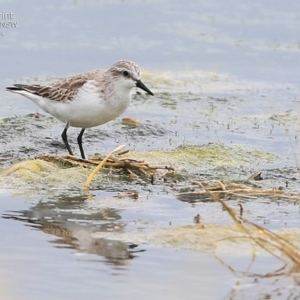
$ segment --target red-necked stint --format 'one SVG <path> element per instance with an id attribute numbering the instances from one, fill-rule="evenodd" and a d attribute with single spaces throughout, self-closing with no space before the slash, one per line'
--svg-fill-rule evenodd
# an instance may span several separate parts
<path id="1" fill-rule="evenodd" d="M 125 60 L 115 62 L 109 70 L 96 70 L 67 77 L 59 80 L 50 85 L 34 85 L 16 84 L 12 87 L 6 87 L 7 90 L 27 97 L 48 113 L 66 124 L 61 136 L 70 155 L 74 155 L 67 140 L 67 131 L 69 126 L 78 127 L 82 128 L 77 138 L 78 143 L 82 158 L 85 159 L 85 156 L 82 145 L 82 137 L 86 128 L 94 127 L 105 123 L 114 119 L 123 113 L 128 107 L 130 103 L 133 88 L 138 87 L 153 96 L 153 94 L 144 84 L 141 80 L 141 69 L 136 63 Z"/>

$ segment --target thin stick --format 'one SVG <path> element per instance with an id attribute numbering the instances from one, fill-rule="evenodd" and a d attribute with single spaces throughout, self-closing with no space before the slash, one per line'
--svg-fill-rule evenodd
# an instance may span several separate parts
<path id="1" fill-rule="evenodd" d="M 115 153 L 119 151 L 125 147 L 125 145 L 120 145 L 122 146 L 119 146 L 108 154 L 103 160 L 93 171 L 89 176 L 84 184 L 84 188 L 87 189 L 89 189 L 91 182 L 95 176 L 101 169 L 109 158 Z"/>

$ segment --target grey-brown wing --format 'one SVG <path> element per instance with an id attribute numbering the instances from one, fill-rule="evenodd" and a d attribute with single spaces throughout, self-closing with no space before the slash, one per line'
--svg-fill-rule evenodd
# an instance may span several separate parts
<path id="1" fill-rule="evenodd" d="M 7 90 L 12 91 L 17 91 L 23 90 L 42 97 L 55 101 L 59 101 L 63 102 L 67 101 L 72 100 L 77 93 L 80 88 L 89 80 L 95 79 L 97 77 L 102 74 L 103 70 L 97 70 L 89 72 L 83 73 L 71 76 L 58 80 L 49 86 L 35 85 L 16 84 L 12 87 L 8 87 Z"/>
<path id="2" fill-rule="evenodd" d="M 32 94 L 36 95 L 55 101 L 59 101 L 63 102 L 67 101 L 72 100 L 78 91 L 78 90 L 84 83 L 83 81 L 81 84 L 77 84 L 76 88 L 64 88 L 52 86 L 31 85 L 17 84 L 16 84 L 12 87 L 7 87 L 7 90 L 10 91 L 14 92 L 21 91 L 26 91 Z"/>

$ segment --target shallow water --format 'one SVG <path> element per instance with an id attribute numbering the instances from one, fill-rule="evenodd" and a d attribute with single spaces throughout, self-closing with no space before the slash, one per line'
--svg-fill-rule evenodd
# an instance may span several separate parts
<path id="1" fill-rule="evenodd" d="M 59 77 L 96 68 L 108 68 L 114 61 L 125 58 L 136 61 L 145 71 L 144 81 L 156 96 L 135 95 L 131 106 L 122 117 L 133 117 L 141 123 L 138 127 L 123 125 L 120 118 L 97 128 L 87 130 L 83 140 L 87 155 L 107 153 L 120 144 L 147 155 L 147 159 L 162 160 L 166 164 L 177 164 L 181 172 L 199 180 L 217 179 L 232 180 L 245 180 L 254 174 L 263 171 L 262 187 L 272 188 L 284 187 L 291 192 L 299 192 L 299 176 L 297 171 L 298 137 L 300 43 L 299 36 L 300 4 L 294 1 L 265 1 L 261 3 L 208 1 L 66 1 L 62 4 L 57 1 L 41 5 L 37 0 L 29 0 L 25 2 L 0 0 L 2 12 L 13 12 L 17 28 L 0 28 L 1 99 L 0 122 L 1 146 L 0 151 L 1 167 L 45 153 L 63 155 L 65 151 L 60 135 L 64 125 L 44 113 L 27 99 L 5 92 L 5 87 L 15 82 L 47 82 Z M 232 220 L 217 202 L 181 201 L 175 195 L 185 186 L 185 182 L 152 185 L 146 179 L 130 181 L 115 177 L 109 178 L 105 172 L 92 187 L 92 200 L 81 191 L 81 182 L 88 172 L 71 177 L 67 170 L 58 176 L 44 173 L 45 178 L 38 180 L 33 176 L 26 180 L 20 176 L 1 179 L 0 222 L 2 226 L 0 248 L 0 279 L 5 285 L 5 299 L 83 299 L 114 298 L 137 299 L 229 299 L 262 298 L 271 295 L 273 299 L 291 298 L 299 293 L 296 277 L 269 277 L 259 276 L 280 268 L 280 261 L 261 253 L 247 274 L 242 275 L 248 268 L 252 253 L 219 247 L 216 252 L 228 265 L 220 263 L 211 252 L 195 251 L 194 239 L 176 247 L 169 241 L 162 241 L 150 235 L 193 224 L 193 216 L 199 213 L 203 224 L 230 225 Z M 299 228 L 299 202 L 266 198 L 243 199 L 244 217 L 273 230 Z M 177 162 L 170 156 L 159 156 L 154 150 L 173 151 L 182 147 L 198 146 L 206 148 L 210 146 L 220 149 L 218 156 Z M 126 191 L 139 191 L 139 199 L 116 198 L 117 194 Z M 77 129 L 70 129 L 70 141 L 77 154 L 76 141 Z M 237 199 L 226 199 L 229 205 L 238 210 Z M 63 174 L 67 174 L 66 181 L 61 180 Z"/>

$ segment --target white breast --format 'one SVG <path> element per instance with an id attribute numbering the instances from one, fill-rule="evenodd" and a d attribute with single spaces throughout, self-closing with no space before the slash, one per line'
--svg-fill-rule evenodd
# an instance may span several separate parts
<path id="1" fill-rule="evenodd" d="M 107 96 L 97 87 L 95 85 L 93 81 L 89 81 L 84 84 L 72 101 L 63 103 L 54 102 L 51 106 L 51 110 L 48 106 L 48 112 L 63 122 L 70 122 L 70 126 L 86 128 L 97 126 L 105 123 L 114 119 L 123 113 L 128 107 L 130 103 L 131 96 L 130 92 L 125 94 L 113 93 Z"/>

